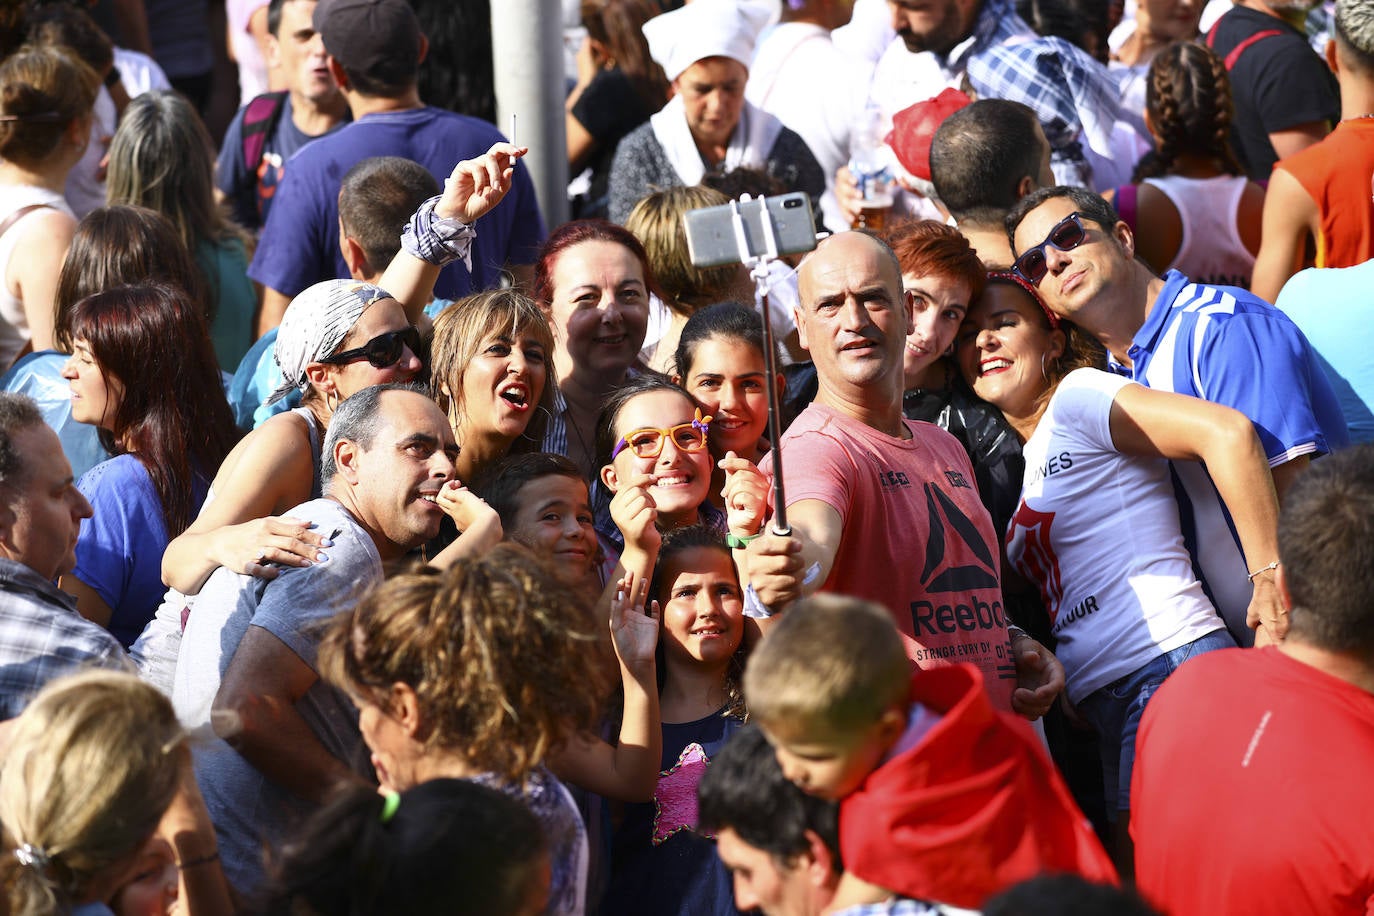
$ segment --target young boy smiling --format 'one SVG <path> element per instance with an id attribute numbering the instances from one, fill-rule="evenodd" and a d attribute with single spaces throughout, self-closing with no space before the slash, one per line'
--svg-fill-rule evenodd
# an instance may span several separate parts
<path id="1" fill-rule="evenodd" d="M 746 700 L 752 716 L 768 738 L 787 777 L 810 794 L 840 800 L 840 849 L 846 868 L 831 908 L 883 902 L 895 896 L 976 909 L 990 896 L 1018 881 L 1045 872 L 1072 872 L 1097 881 L 1116 882 L 1113 867 L 1027 723 L 991 707 L 978 669 L 966 663 L 919 672 L 908 660 L 891 614 L 876 604 L 841 596 L 817 595 L 789 610 L 754 651 L 745 673 Z"/>

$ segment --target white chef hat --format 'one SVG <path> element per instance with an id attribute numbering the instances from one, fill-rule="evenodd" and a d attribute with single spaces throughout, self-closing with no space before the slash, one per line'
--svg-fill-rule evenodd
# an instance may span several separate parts
<path id="1" fill-rule="evenodd" d="M 768 8 L 762 4 L 748 0 L 693 0 L 681 8 L 658 16 L 645 23 L 643 29 L 652 57 L 662 68 L 670 82 L 698 61 L 710 57 L 726 57 L 737 61 L 747 68 L 751 65 L 756 39 L 769 20 Z"/>

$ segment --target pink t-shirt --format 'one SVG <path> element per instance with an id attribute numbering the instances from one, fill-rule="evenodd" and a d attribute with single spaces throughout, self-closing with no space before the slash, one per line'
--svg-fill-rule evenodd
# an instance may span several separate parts
<path id="1" fill-rule="evenodd" d="M 995 708 L 1008 711 L 1016 681 L 1000 587 L 999 544 L 990 518 L 978 495 L 968 457 L 955 438 L 932 424 L 906 420 L 912 439 L 894 438 L 815 402 L 797 418 L 782 439 L 787 505 L 814 498 L 827 504 L 841 515 L 844 533 L 829 576 L 820 590 L 850 595 L 881 603 L 893 613 L 910 658 L 922 669 L 964 662 L 980 668 Z M 770 460 L 762 468 L 771 472 Z"/>

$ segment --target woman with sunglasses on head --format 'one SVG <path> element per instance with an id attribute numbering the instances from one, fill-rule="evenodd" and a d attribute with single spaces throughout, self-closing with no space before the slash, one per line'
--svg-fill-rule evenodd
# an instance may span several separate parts
<path id="1" fill-rule="evenodd" d="M 146 679 L 170 678 L 180 635 L 182 611 L 213 570 L 221 565 L 245 574 L 273 579 L 278 565 L 305 566 L 318 559 L 327 537 L 280 513 L 319 495 L 320 451 L 332 412 L 339 402 L 355 392 L 375 384 L 412 381 L 421 373 L 420 338 L 411 321 L 429 300 L 443 260 L 461 256 L 474 233 L 466 227 L 499 203 L 509 186 L 513 163 L 525 150 L 503 142 L 478 159 L 460 162 L 446 183 L 445 193 L 422 206 L 406 231 L 405 249 L 382 276 L 383 287 L 350 280 L 323 281 L 295 297 L 278 332 L 275 356 L 286 380 L 278 397 L 295 388 L 303 393 L 302 407 L 271 418 L 245 436 L 224 461 L 212 483 L 204 509 L 188 529 L 168 545 L 162 568 L 164 582 L 171 586 L 157 619 L 132 650 Z"/>
<path id="2" fill-rule="evenodd" d="M 1116 862 L 1124 877 L 1130 872 L 1129 790 L 1139 716 L 1154 689 L 1189 656 L 1236 644 L 1197 579 L 1180 529 L 1178 506 L 1170 480 L 1169 460 L 1203 461 L 1227 504 L 1251 568 L 1261 568 L 1276 556 L 1277 501 L 1263 451 L 1249 420 L 1237 411 L 1207 401 L 1147 388 L 1105 371 L 1102 351 L 1084 332 L 1050 313 L 1025 277 L 1013 272 L 992 272 L 984 293 L 972 304 L 955 343 L 959 368 L 976 394 L 999 408 L 1024 445 L 1025 467 L 1021 500 L 1007 534 L 1008 561 L 1040 586 L 1067 678 L 1067 696 L 1099 734 L 1108 814 L 1116 823 Z M 1278 597 L 1260 576 L 1250 608 L 1252 621 Z M 1056 237 L 1072 248 L 1074 232 L 1066 229 Z"/>

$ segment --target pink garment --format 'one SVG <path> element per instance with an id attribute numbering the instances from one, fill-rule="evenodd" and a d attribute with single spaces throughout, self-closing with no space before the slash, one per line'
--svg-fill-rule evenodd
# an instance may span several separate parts
<path id="1" fill-rule="evenodd" d="M 782 438 L 783 454 L 795 457 L 784 466 L 788 507 L 804 500 L 820 500 L 835 510 L 843 521 L 843 536 L 830 573 L 820 590 L 854 596 L 884 604 L 894 616 L 910 659 L 923 669 L 967 662 L 981 670 L 990 699 L 997 710 L 1010 711 L 1016 677 L 1000 590 L 1000 542 L 977 492 L 968 457 L 956 439 L 932 424 L 906 420 L 912 439 L 893 438 L 815 402 L 799 416 Z M 762 469 L 768 474 L 772 463 L 766 459 Z"/>

